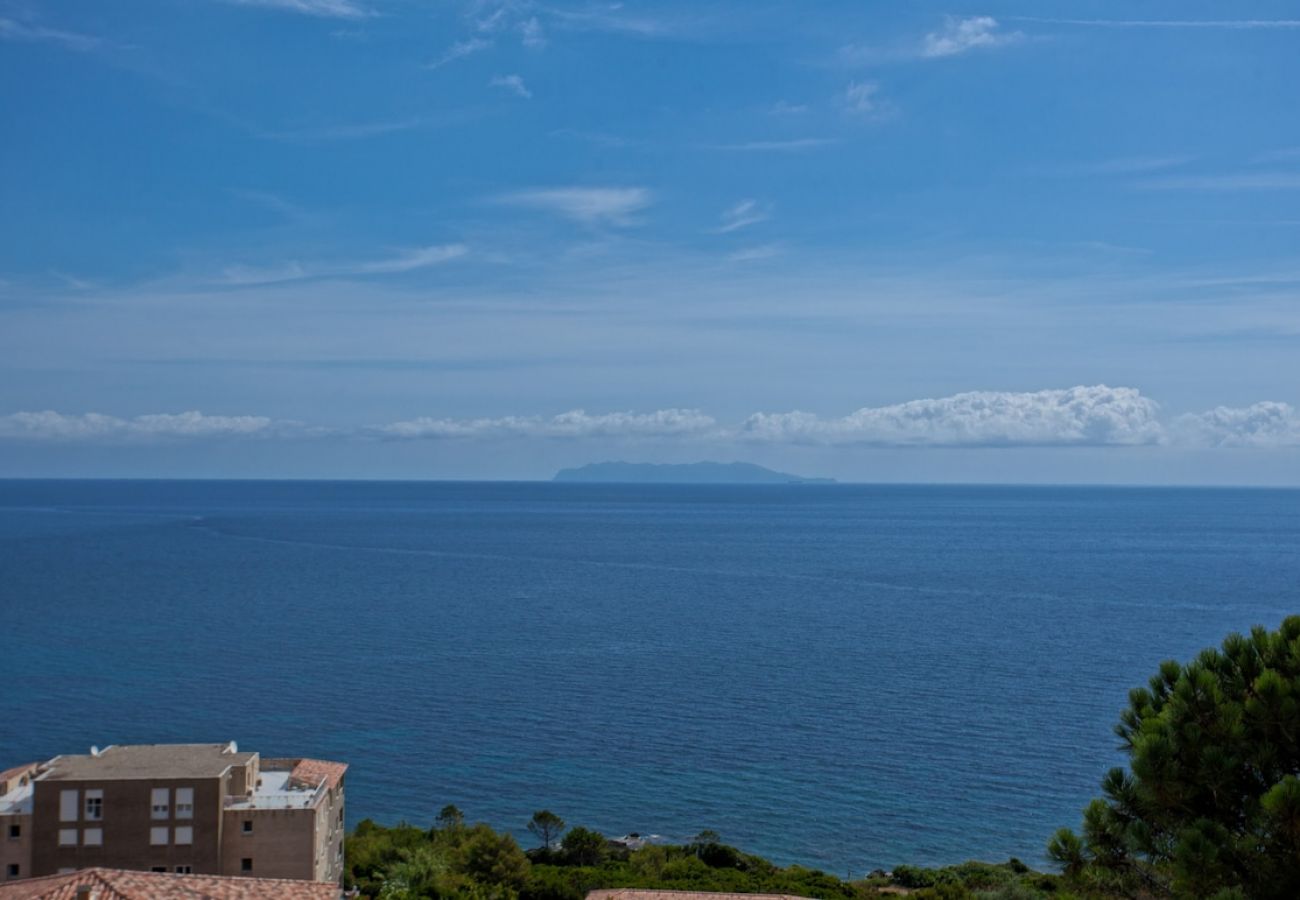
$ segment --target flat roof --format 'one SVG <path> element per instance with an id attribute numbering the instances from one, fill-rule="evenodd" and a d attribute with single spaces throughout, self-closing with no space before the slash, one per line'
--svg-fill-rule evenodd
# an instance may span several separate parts
<path id="1" fill-rule="evenodd" d="M 254 752 L 239 752 L 233 743 L 219 744 L 168 744 L 109 746 L 95 754 L 58 756 L 48 762 L 38 781 L 212 778 L 218 777 L 231 767 L 245 764 L 258 755 Z"/>

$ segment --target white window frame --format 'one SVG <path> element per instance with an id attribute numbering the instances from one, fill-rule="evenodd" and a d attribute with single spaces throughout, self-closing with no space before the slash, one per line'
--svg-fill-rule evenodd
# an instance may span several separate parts
<path id="1" fill-rule="evenodd" d="M 60 822 L 77 822 L 79 817 L 79 790 L 60 790 Z"/>
<path id="2" fill-rule="evenodd" d="M 84 794 L 84 819 L 87 821 L 102 821 L 103 815 L 103 789 L 87 789 Z M 92 801 L 98 801 L 94 805 L 92 812 Z"/>
<path id="3" fill-rule="evenodd" d="M 103 846 L 103 829 L 98 827 L 84 829 L 82 833 L 82 845 L 87 847 L 94 846 L 96 847 Z"/>
<path id="4" fill-rule="evenodd" d="M 178 826 L 173 829 L 173 842 L 175 845 L 188 846 L 193 844 L 193 830 L 192 826 Z"/>
<path id="5" fill-rule="evenodd" d="M 75 847 L 78 842 L 78 830 L 75 828 L 61 828 L 58 832 L 58 846 L 63 847 Z"/>
<path id="6" fill-rule="evenodd" d="M 180 819 L 193 819 L 194 788 L 190 787 L 178 787 L 175 791 L 175 818 Z"/>
<path id="7" fill-rule="evenodd" d="M 170 829 L 165 826 L 155 826 L 150 828 L 150 846 L 165 846 L 169 844 L 170 834 Z"/>
<path id="8" fill-rule="evenodd" d="M 169 788 L 153 788 L 151 791 L 151 818 L 155 820 L 164 820 L 170 818 L 170 798 L 171 792 Z"/>

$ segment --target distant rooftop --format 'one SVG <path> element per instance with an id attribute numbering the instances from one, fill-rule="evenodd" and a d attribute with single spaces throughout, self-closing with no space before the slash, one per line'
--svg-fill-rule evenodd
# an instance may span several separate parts
<path id="1" fill-rule="evenodd" d="M 337 884 L 299 880 L 273 879 L 242 876 L 185 875 L 98 868 L 91 868 L 72 873 L 0 883 L 0 900 L 174 900 L 178 898 L 196 900 L 338 900 L 341 893 Z"/>
<path id="2" fill-rule="evenodd" d="M 124 779 L 210 778 L 219 776 L 232 766 L 245 764 L 258 754 L 238 751 L 233 743 L 221 744 L 171 744 L 111 746 L 92 754 L 59 756 L 50 761 L 39 780 L 46 781 L 104 779 L 109 780 Z"/>

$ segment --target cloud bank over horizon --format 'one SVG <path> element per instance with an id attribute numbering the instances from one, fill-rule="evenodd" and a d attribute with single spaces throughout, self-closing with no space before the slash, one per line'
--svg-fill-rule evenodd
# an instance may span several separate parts
<path id="1" fill-rule="evenodd" d="M 314 440 L 343 439 L 391 441 L 564 440 L 608 439 L 678 441 L 700 444 L 759 444 L 917 448 L 1112 447 L 1166 446 L 1184 448 L 1300 448 L 1300 410 L 1286 402 L 1262 401 L 1243 407 L 1221 406 L 1202 412 L 1162 418 L 1159 404 L 1133 387 L 1083 386 L 1027 392 L 975 391 L 860 409 L 838 418 L 798 411 L 754 413 L 735 425 L 727 425 L 699 409 L 669 408 L 647 412 L 621 411 L 594 414 L 578 408 L 552 416 L 526 415 L 463 418 L 423 416 L 373 426 L 351 427 L 317 425 L 256 415 L 206 415 L 198 411 L 120 417 L 98 413 L 66 414 L 53 411 L 23 411 L 0 416 L 0 442 L 83 444 L 248 439 Z"/>

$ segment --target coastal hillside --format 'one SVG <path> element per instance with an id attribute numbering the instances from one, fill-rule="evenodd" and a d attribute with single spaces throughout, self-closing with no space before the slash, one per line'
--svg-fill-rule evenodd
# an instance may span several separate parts
<path id="1" fill-rule="evenodd" d="M 834 479 L 808 477 L 772 470 L 752 463 L 738 462 L 725 463 L 706 461 L 688 464 L 661 464 L 609 461 L 562 469 L 552 479 L 557 482 L 673 484 L 819 484 L 834 483 Z"/>

